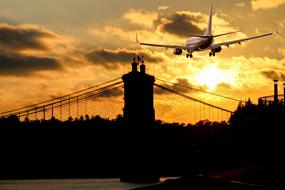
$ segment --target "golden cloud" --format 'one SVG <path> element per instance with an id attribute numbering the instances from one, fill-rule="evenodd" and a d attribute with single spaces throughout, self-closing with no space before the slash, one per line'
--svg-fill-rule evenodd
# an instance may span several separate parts
<path id="1" fill-rule="evenodd" d="M 278 60 L 276 59 L 265 57 L 253 57 L 247 58 L 243 56 L 235 57 L 229 59 L 221 60 L 220 68 L 227 68 L 234 71 L 236 74 L 236 78 L 234 86 L 235 88 L 244 89 L 253 89 L 258 90 L 256 89 L 263 88 L 267 85 L 271 85 L 271 83 L 275 76 L 278 76 L 278 79 L 282 78 L 284 73 L 285 65 L 284 66 L 285 59 Z"/>
<path id="2" fill-rule="evenodd" d="M 165 32 L 181 37 L 188 37 L 192 34 L 198 34 L 202 33 L 202 31 L 197 25 L 197 21 L 198 23 L 201 19 L 201 15 L 193 14 L 190 13 L 192 12 L 178 12 L 174 14 L 173 14 L 168 18 L 164 19 L 160 19 L 161 22 L 158 27 L 159 27 L 160 31 Z"/>
<path id="3" fill-rule="evenodd" d="M 162 56 L 158 54 L 152 52 L 148 50 L 135 50 L 119 49 L 115 50 L 101 49 L 95 49 L 85 54 L 85 56 L 89 62 L 90 62 L 96 65 L 100 65 L 108 69 L 118 69 L 119 65 L 123 65 L 131 61 L 134 55 L 138 55 L 143 56 L 146 61 L 153 63 L 158 63 L 163 61 L 164 60 Z"/>
<path id="4" fill-rule="evenodd" d="M 117 26 L 104 26 L 103 28 L 95 27 L 89 31 L 94 35 L 94 36 L 101 39 L 104 38 L 105 41 L 112 41 L 113 45 L 117 42 L 123 42 L 120 40 L 124 40 L 126 45 L 129 46 L 126 42 L 129 41 L 130 47 L 134 47 L 135 43 L 135 37 L 137 33 L 140 40 L 146 42 L 184 45 L 184 39 L 191 36 L 191 34 L 202 34 L 207 24 L 208 15 L 199 12 L 183 11 L 178 11 L 169 15 L 168 15 L 157 13 L 158 17 L 154 22 L 154 18 L 145 18 L 143 19 L 150 23 L 153 23 L 153 27 L 150 29 L 143 29 L 139 28 L 134 30 L 127 30 L 121 27 Z M 213 29 L 215 34 L 225 33 L 231 31 L 236 31 L 237 29 L 219 15 L 215 14 L 213 17 Z M 230 40 L 234 38 L 242 38 L 247 36 L 244 33 L 240 32 L 235 34 L 224 36 L 217 39 L 220 41 Z M 139 14 L 141 10 L 136 10 L 132 9 L 131 12 L 136 12 Z M 146 47 L 154 50 L 156 48 Z M 129 15 L 130 10 L 124 14 L 128 13 Z M 138 19 L 134 19 L 137 21 Z"/>
<path id="5" fill-rule="evenodd" d="M 3 23 L 1 24 L 0 25 L 0 45 L 1 49 L 10 50 L 17 50 L 15 51 L 31 49 L 32 50 L 38 50 L 45 51 L 50 49 L 50 47 L 46 44 L 44 42 L 45 39 L 51 40 L 52 39 L 57 39 L 56 35 L 46 30 L 39 28 L 39 26 L 33 25 L 11 25 Z"/>
<path id="6" fill-rule="evenodd" d="M 122 18 L 128 20 L 130 23 L 142 26 L 146 28 L 150 28 L 153 27 L 153 24 L 156 19 L 158 19 L 158 13 L 154 12 L 147 11 L 143 10 L 138 10 L 132 9 L 126 12 L 125 12 Z"/>
<path id="7" fill-rule="evenodd" d="M 167 17 L 163 17 L 160 19 L 160 23 L 158 23 L 158 29 L 163 32 L 164 32 L 165 35 L 165 32 L 170 33 L 177 36 L 181 38 L 181 37 L 185 38 L 186 37 L 191 37 L 191 34 L 202 34 L 206 28 L 207 26 L 208 15 L 199 12 L 185 11 L 178 11 L 174 13 Z M 237 28 L 233 27 L 228 21 L 223 18 L 218 14 L 214 14 L 213 17 L 213 30 L 214 34 L 219 34 L 237 30 Z M 226 40 L 230 38 L 231 37 L 235 37 L 242 38 L 247 36 L 244 33 L 240 32 L 229 36 L 225 36 L 218 39 L 222 40 Z"/>
<path id="8" fill-rule="evenodd" d="M 285 56 L 285 48 L 278 48 L 278 53 L 279 53 L 283 56 Z"/>
<path id="9" fill-rule="evenodd" d="M 194 88 L 200 90 L 205 90 L 205 88 L 204 86 L 200 86 L 191 84 L 187 78 L 176 78 L 174 83 L 168 83 L 158 79 L 158 82 L 163 84 L 163 86 L 180 93 L 184 93 L 185 94 L 189 92 L 194 93 L 198 91 L 192 90 L 189 88 Z M 160 88 L 155 88 L 154 93 L 158 95 L 163 95 L 170 92 Z"/>
<path id="10" fill-rule="evenodd" d="M 38 71 L 53 70 L 60 70 L 62 67 L 60 63 L 57 59 L 49 57 L 44 57 L 30 56 L 21 54 L 1 53 L 0 54 L 0 75 L 15 75 L 19 76 L 20 75 L 27 75 Z"/>
<path id="11" fill-rule="evenodd" d="M 158 10 L 163 11 L 167 10 L 171 7 L 164 5 L 162 5 L 158 7 Z"/>
<path id="12" fill-rule="evenodd" d="M 253 10 L 265 10 L 269 9 L 276 8 L 284 4 L 285 2 L 285 0 L 269 0 L 271 1 L 265 0 L 251 0 L 251 5 Z"/>
<path id="13" fill-rule="evenodd" d="M 47 53 L 51 56 L 56 56 L 60 55 L 61 56 L 65 55 L 69 53 L 71 54 L 76 49 L 74 46 L 75 42 L 72 37 L 62 36 L 57 34 L 51 31 L 37 25 L 31 24 L 25 24 L 13 25 L 4 23 L 0 23 L 0 50 L 5 52 L 16 53 L 22 53 L 27 55 L 36 56 L 46 56 Z"/>
<path id="14" fill-rule="evenodd" d="M 62 36 L 41 27 L 37 25 L 29 24 L 24 24 L 14 25 L 2 23 L 0 25 L 0 48 L 1 52 L 0 57 L 0 66 L 1 68 L 0 75 L 7 75 L 22 76 L 41 71 L 51 71 L 60 70 L 63 68 L 63 64 L 71 60 L 75 57 L 74 52 L 76 52 L 75 44 L 71 37 Z"/>
<path id="15" fill-rule="evenodd" d="M 239 2 L 235 4 L 237 7 L 244 7 L 245 5 L 245 3 L 243 2 Z"/>

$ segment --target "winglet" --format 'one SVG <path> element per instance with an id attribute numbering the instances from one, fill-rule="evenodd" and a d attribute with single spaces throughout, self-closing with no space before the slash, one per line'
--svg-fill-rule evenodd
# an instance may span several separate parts
<path id="1" fill-rule="evenodd" d="M 275 33 L 279 35 L 280 35 L 282 34 L 278 31 L 279 29 L 279 24 L 277 24 L 276 27 L 274 34 Z"/>
<path id="2" fill-rule="evenodd" d="M 136 34 L 136 43 L 139 44 L 141 44 L 139 42 L 137 32 Z"/>

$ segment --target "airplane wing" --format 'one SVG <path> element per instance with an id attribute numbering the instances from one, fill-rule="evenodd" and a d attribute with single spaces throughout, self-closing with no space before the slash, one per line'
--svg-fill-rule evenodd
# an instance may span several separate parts
<path id="1" fill-rule="evenodd" d="M 138 37 L 136 35 L 136 40 L 137 44 L 142 45 L 148 46 L 159 47 L 167 48 L 171 48 L 176 49 L 174 48 L 180 49 L 192 51 L 194 51 L 194 48 L 190 46 L 173 45 L 161 44 L 144 43 L 142 43 L 138 41 Z M 191 43 L 190 45 L 192 45 Z"/>
<path id="2" fill-rule="evenodd" d="M 137 43 L 140 45 L 152 46 L 157 47 L 172 48 L 176 48 L 186 50 L 187 50 L 191 47 L 187 46 L 173 45 L 169 45 L 157 44 L 143 43 Z"/>
<path id="3" fill-rule="evenodd" d="M 225 42 L 214 44 L 210 47 L 210 49 L 214 49 L 218 47 L 225 46 L 229 47 L 229 45 L 236 44 L 240 44 L 242 42 L 254 39 L 263 37 L 268 36 L 273 34 L 273 32 L 269 33 L 260 35 L 247 38 L 240 39 L 231 41 Z"/>

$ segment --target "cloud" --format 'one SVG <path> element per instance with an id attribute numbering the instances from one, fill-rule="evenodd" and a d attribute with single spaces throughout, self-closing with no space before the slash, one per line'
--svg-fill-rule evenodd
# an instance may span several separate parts
<path id="1" fill-rule="evenodd" d="M 178 11 L 165 18 L 165 16 L 160 14 L 160 18 L 156 21 L 157 27 L 162 33 L 166 33 L 174 35 L 178 37 L 183 38 L 191 36 L 193 34 L 203 34 L 207 26 L 208 16 L 208 15 L 199 12 L 183 11 Z M 216 34 L 226 33 L 227 32 L 236 31 L 237 29 L 235 28 L 225 19 L 222 17 L 226 14 L 214 14 L 213 17 L 213 33 Z M 219 40 L 228 40 L 229 37 L 240 37 L 238 38 L 246 37 L 246 35 L 240 32 L 232 35 L 220 37 Z"/>
<path id="2" fill-rule="evenodd" d="M 228 83 L 221 82 L 223 83 L 219 83 L 217 86 L 217 88 L 222 89 L 230 89 L 233 87 Z"/>
<path id="3" fill-rule="evenodd" d="M 285 59 L 280 60 L 267 57 L 246 57 L 242 55 L 237 57 L 225 58 L 220 58 L 219 64 L 219 68 L 223 69 L 227 69 L 233 78 L 233 81 L 224 81 L 231 85 L 231 89 L 226 93 L 228 93 L 235 97 L 241 97 L 246 94 L 250 94 L 254 99 L 254 96 L 260 96 L 260 92 L 262 94 L 266 93 L 266 89 L 271 89 L 272 80 L 277 79 L 282 80 L 284 77 L 284 72 L 285 66 L 284 68 Z M 222 89 L 219 88 L 219 90 L 224 93 L 226 90 L 226 88 Z M 235 93 L 230 92 L 233 91 L 240 90 Z"/>
<path id="4" fill-rule="evenodd" d="M 86 59 L 96 65 L 100 65 L 108 69 L 116 69 L 120 66 L 118 65 L 122 65 L 125 63 L 129 63 L 132 59 L 133 55 L 135 55 L 135 54 L 144 56 L 145 61 L 153 63 L 157 63 L 163 61 L 163 58 L 147 50 L 134 50 L 120 49 L 116 50 L 100 49 L 96 49 L 84 55 Z"/>
<path id="5" fill-rule="evenodd" d="M 158 18 L 155 20 L 151 19 L 146 21 L 153 24 L 152 29 L 141 29 L 143 28 L 129 29 L 127 30 L 125 27 L 108 25 L 103 27 L 93 27 L 89 30 L 97 39 L 104 40 L 103 45 L 107 45 L 112 44 L 113 48 L 121 47 L 121 44 L 124 43 L 126 47 L 133 47 L 138 44 L 135 44 L 135 37 L 137 33 L 139 37 L 139 40 L 143 42 L 147 42 L 169 44 L 184 44 L 184 39 L 188 37 L 192 34 L 202 34 L 207 24 L 208 15 L 199 12 L 183 11 L 179 11 L 169 14 L 165 14 L 158 12 Z M 237 30 L 237 28 L 233 27 L 224 17 L 225 14 L 214 14 L 213 17 L 213 28 L 214 34 L 219 34 Z M 235 34 L 220 37 L 218 40 L 220 41 L 231 40 L 234 38 L 242 38 L 247 36 L 240 32 Z M 131 9 L 131 11 L 136 12 L 140 13 L 140 10 Z M 133 19 L 137 22 L 142 19 Z M 130 12 L 130 11 L 126 11 L 125 15 Z M 146 18 L 143 20 L 147 20 L 147 16 Z M 150 46 L 145 48 L 151 48 Z M 108 41 L 108 44 L 105 42 Z"/>
<path id="6" fill-rule="evenodd" d="M 104 28 L 98 29 L 99 28 L 94 28 L 89 31 L 98 38 L 109 38 L 113 36 L 114 36 L 118 39 L 130 40 L 131 39 L 135 40 L 135 32 L 125 30 L 119 27 L 113 26 L 104 26 Z"/>
<path id="7" fill-rule="evenodd" d="M 0 23 L 0 75 L 4 75 L 8 76 L 13 75 L 17 76 L 28 75 L 35 72 L 40 71 L 57 70 L 61 69 L 63 65 L 68 66 L 68 64 L 73 63 L 76 57 L 75 55 L 77 48 L 75 48 L 74 43 L 71 38 L 58 35 L 48 30 L 44 29 L 39 26 L 30 24 L 21 24 L 15 25 Z M 80 61 L 76 61 L 77 64 Z"/>
<path id="8" fill-rule="evenodd" d="M 285 74 L 281 72 L 277 72 L 272 70 L 270 71 L 263 71 L 262 74 L 267 78 L 271 80 L 278 80 L 285 81 Z"/>
<path id="9" fill-rule="evenodd" d="M 184 94 L 186 94 L 191 91 L 192 92 L 197 92 L 194 90 L 189 89 L 189 88 L 194 88 L 200 90 L 205 90 L 205 88 L 201 86 L 195 86 L 188 81 L 188 79 L 184 78 L 177 78 L 175 84 L 169 84 L 165 83 L 161 86 L 163 86 L 167 88 L 171 89 L 177 92 Z M 165 90 L 158 87 L 156 88 L 155 88 L 154 92 L 159 95 L 167 93 L 169 93 L 169 92 Z M 190 87 L 188 88 L 186 87 Z M 176 84 L 178 85 L 175 85 Z"/>
<path id="10" fill-rule="evenodd" d="M 171 7 L 168 6 L 160 6 L 159 5 L 158 10 L 162 11 L 167 10 Z"/>
<path id="11" fill-rule="evenodd" d="M 163 37 L 156 32 L 152 30 L 138 29 L 140 30 L 128 30 L 124 28 L 113 26 L 108 25 L 101 28 L 98 27 L 90 29 L 89 32 L 97 39 L 99 39 L 103 41 L 103 43 L 105 47 L 107 41 L 109 47 L 111 43 L 112 48 L 122 47 L 122 43 L 124 46 L 126 48 L 134 47 L 138 47 L 137 43 L 136 42 L 136 34 L 137 34 L 140 41 L 159 42 L 161 42 L 162 38 Z"/>
<path id="12" fill-rule="evenodd" d="M 253 10 L 265 10 L 269 9 L 276 8 L 284 4 L 285 4 L 285 0 L 270 0 L 272 1 L 264 0 L 251 0 L 251 5 Z"/>
<path id="13" fill-rule="evenodd" d="M 177 12 L 173 14 L 170 17 L 165 20 L 166 19 L 162 19 L 159 21 L 163 23 L 159 26 L 162 32 L 166 32 L 180 37 L 188 37 L 192 34 L 201 34 L 203 31 L 197 26 L 197 22 L 201 22 L 203 19 L 203 18 L 202 14 L 197 13 L 185 12 Z"/>
<path id="14" fill-rule="evenodd" d="M 239 2 L 235 4 L 237 7 L 244 7 L 245 6 L 245 2 Z"/>
<path id="15" fill-rule="evenodd" d="M 278 48 L 278 53 L 279 53 L 283 56 L 285 56 L 285 48 Z"/>
<path id="16" fill-rule="evenodd" d="M 12 51 L 29 50 L 38 50 L 45 51 L 50 49 L 48 45 L 42 40 L 47 39 L 56 39 L 57 37 L 56 35 L 46 30 L 42 29 L 35 25 L 16 25 L 2 24 L 4 23 L 0 24 L 0 48 L 6 51 L 8 50 Z"/>
<path id="17" fill-rule="evenodd" d="M 40 57 L 23 55 L 19 54 L 5 53 L 0 53 L 0 75 L 17 75 L 15 76 L 21 75 L 25 75 L 30 74 L 34 72 L 40 71 L 51 70 L 57 70 L 61 69 L 61 65 L 58 60 L 48 57 Z"/>
<path id="18" fill-rule="evenodd" d="M 147 28 L 151 28 L 153 26 L 153 22 L 157 19 L 158 19 L 158 13 L 154 12 L 147 11 L 143 10 L 138 10 L 132 9 L 124 13 L 123 18 L 124 19 L 128 20 L 130 23 L 142 26 Z"/>
<path id="19" fill-rule="evenodd" d="M 172 85 L 173 86 L 173 90 L 178 91 L 176 92 L 187 93 L 191 90 L 188 88 L 183 87 L 181 86 L 193 87 L 193 85 L 189 83 L 189 81 L 187 79 L 183 78 L 178 78 L 177 80 L 177 84 L 182 86 Z"/>

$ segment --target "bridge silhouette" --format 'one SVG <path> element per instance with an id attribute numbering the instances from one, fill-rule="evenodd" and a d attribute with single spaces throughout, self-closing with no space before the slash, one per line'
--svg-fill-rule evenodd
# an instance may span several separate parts
<path id="1" fill-rule="evenodd" d="M 122 113 L 123 103 L 124 86 L 122 78 L 116 78 L 69 94 L 16 109 L 11 110 L 0 113 L 0 117 L 8 117 L 15 114 L 21 120 L 29 119 L 30 120 L 47 120 L 53 118 L 63 121 L 73 118 L 81 119 L 79 117 L 99 115 L 105 118 L 113 118 Z M 242 101 L 235 98 L 210 92 L 189 86 L 189 85 L 172 82 L 162 79 L 156 77 L 154 85 L 154 106 L 156 114 L 156 119 L 171 122 L 175 122 L 194 123 L 201 120 L 222 121 L 227 121 L 238 103 Z M 216 101 L 220 102 L 224 102 L 224 104 L 214 105 Z"/>
<path id="2" fill-rule="evenodd" d="M 208 180 L 208 176 L 231 168 L 235 176 L 236 171 L 242 171 L 241 177 L 247 177 L 248 168 L 253 184 L 283 184 L 281 179 L 284 171 L 283 130 L 284 100 L 277 93 L 277 81 L 274 81 L 274 96 L 261 97 L 258 105 L 253 104 L 249 101 L 239 105 L 236 111 L 232 114 L 231 106 L 236 107 L 235 103 L 240 102 L 238 99 L 194 88 L 181 80 L 176 83 L 161 79 L 145 73 L 145 66 L 142 62 L 138 71 L 138 62 L 132 62 L 132 71 L 124 74 L 122 78 L 116 78 L 79 91 L 21 108 L 1 113 L 1 121 L 0 142 L 2 155 L 0 159 L 0 179 L 86 178 L 103 177 L 120 177 L 121 181 L 132 182 L 158 182 L 160 176 L 187 176 L 184 181 L 177 182 L 187 185 L 195 183 L 197 175 Z M 221 121 L 226 120 L 232 115 L 228 123 L 222 122 L 209 122 L 200 120 Z M 116 116 L 123 113 L 123 117 Z"/>

